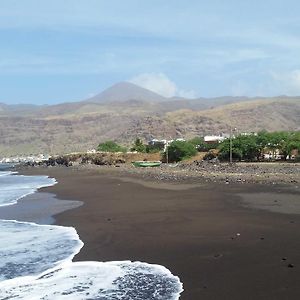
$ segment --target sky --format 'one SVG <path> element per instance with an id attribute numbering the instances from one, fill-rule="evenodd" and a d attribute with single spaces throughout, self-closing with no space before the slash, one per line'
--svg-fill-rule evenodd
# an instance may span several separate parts
<path id="1" fill-rule="evenodd" d="M 254 0 L 250 1 L 232 0 L 125 0 L 0 0 L 0 102 L 11 104 L 22 103 L 45 104 L 83 100 L 96 94 L 120 81 L 129 81 L 168 97 L 177 96 L 192 98 L 198 97 L 237 96 L 257 96 L 300 95 L 300 2 L 291 0 Z"/>

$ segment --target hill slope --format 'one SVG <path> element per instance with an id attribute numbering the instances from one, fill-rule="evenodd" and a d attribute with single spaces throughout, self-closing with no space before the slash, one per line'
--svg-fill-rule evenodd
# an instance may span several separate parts
<path id="1" fill-rule="evenodd" d="M 145 100 L 152 92 L 148 92 L 140 99 L 118 98 L 120 102 L 113 98 L 100 98 L 99 102 L 84 101 L 75 103 L 68 103 L 50 106 L 36 107 L 21 112 L 12 110 L 5 105 L 0 113 L 0 156 L 37 153 L 56 153 L 80 151 L 85 151 L 91 148 L 95 148 L 98 143 L 111 139 L 129 145 L 137 136 L 146 140 L 153 138 L 174 138 L 178 137 L 189 138 L 199 135 L 226 133 L 230 131 L 230 126 L 235 127 L 241 132 L 250 132 L 265 129 L 270 131 L 281 130 L 300 130 L 300 98 L 272 98 L 268 99 L 226 98 L 214 98 L 210 104 L 208 99 L 197 99 L 193 100 L 183 99 L 165 99 L 161 101 L 156 97 L 153 101 Z"/>
<path id="2" fill-rule="evenodd" d="M 107 89 L 101 93 L 93 97 L 86 100 L 86 101 L 96 103 L 126 102 L 130 100 L 134 100 L 150 102 L 159 102 L 164 101 L 167 99 L 151 91 L 138 86 L 132 83 L 126 82 L 120 82 Z"/>

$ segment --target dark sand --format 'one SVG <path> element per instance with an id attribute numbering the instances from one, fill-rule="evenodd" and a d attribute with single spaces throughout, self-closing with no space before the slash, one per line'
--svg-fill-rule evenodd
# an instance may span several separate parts
<path id="1" fill-rule="evenodd" d="M 56 194 L 59 199 L 79 200 L 84 202 L 83 206 L 61 213 L 55 217 L 57 224 L 75 227 L 85 245 L 75 260 L 94 260 L 103 261 L 124 260 L 141 261 L 163 265 L 180 278 L 184 285 L 184 291 L 180 298 L 184 300 L 219 299 L 290 299 L 300 299 L 300 215 L 290 211 L 283 213 L 257 209 L 255 205 L 248 207 L 241 206 L 246 201 L 249 205 L 249 198 L 254 192 L 255 202 L 259 202 L 259 195 L 271 203 L 274 195 L 281 193 L 281 206 L 285 207 L 283 199 L 299 199 L 299 191 L 288 187 L 234 184 L 200 184 L 183 185 L 179 183 L 143 182 L 134 178 L 129 178 L 122 173 L 119 179 L 116 172 L 111 176 L 108 171 L 99 173 L 95 170 L 83 170 L 79 171 L 69 168 L 32 168 L 25 172 L 29 174 L 45 174 L 56 178 L 59 184 L 41 191 Z M 248 199 L 242 199 L 240 194 L 247 194 Z"/>

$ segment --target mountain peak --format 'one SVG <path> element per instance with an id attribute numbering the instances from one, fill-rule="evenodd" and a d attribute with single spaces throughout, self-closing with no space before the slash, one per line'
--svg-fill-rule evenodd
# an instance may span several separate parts
<path id="1" fill-rule="evenodd" d="M 158 102 L 165 101 L 166 98 L 156 93 L 129 82 L 123 81 L 125 82 L 120 82 L 115 84 L 94 97 L 88 99 L 85 101 L 96 103 L 122 102 L 133 100 L 152 102 Z"/>

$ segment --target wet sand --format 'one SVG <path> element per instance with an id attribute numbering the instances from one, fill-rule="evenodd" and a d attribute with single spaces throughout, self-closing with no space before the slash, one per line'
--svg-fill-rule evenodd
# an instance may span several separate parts
<path id="1" fill-rule="evenodd" d="M 51 224 L 55 223 L 54 215 L 58 214 L 71 209 L 81 206 L 84 203 L 79 201 L 63 200 L 57 199 L 55 194 L 48 193 L 42 192 L 31 194 L 21 199 L 19 199 L 17 203 L 13 205 L 4 206 L 0 207 L 0 220 L 14 220 L 26 222 L 33 222 L 39 224 Z"/>
<path id="2" fill-rule="evenodd" d="M 180 298 L 184 300 L 219 299 L 300 299 L 300 215 L 291 211 L 287 213 L 269 211 L 255 206 L 245 207 L 241 194 L 254 195 L 257 203 L 260 197 L 271 200 L 274 195 L 281 194 L 281 205 L 285 208 L 284 199 L 300 199 L 299 191 L 291 187 L 239 184 L 186 183 L 158 182 L 138 180 L 123 173 L 98 172 L 94 170 L 79 170 L 59 168 L 34 168 L 24 171 L 28 174 L 49 175 L 56 178 L 58 184 L 52 187 L 42 189 L 38 194 L 49 193 L 55 194 L 59 199 L 84 201 L 83 205 L 55 216 L 57 225 L 74 226 L 85 245 L 75 260 L 92 260 L 105 261 L 124 260 L 141 261 L 163 265 L 180 278 L 184 285 L 184 291 Z"/>

